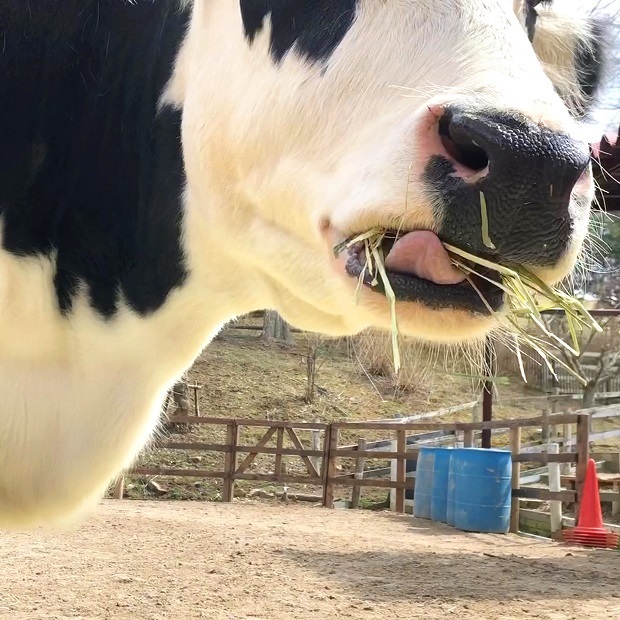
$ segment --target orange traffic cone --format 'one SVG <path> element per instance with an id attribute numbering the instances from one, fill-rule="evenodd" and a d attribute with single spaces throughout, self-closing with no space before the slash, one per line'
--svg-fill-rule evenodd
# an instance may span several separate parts
<path id="1" fill-rule="evenodd" d="M 617 548 L 619 540 L 619 534 L 609 532 L 604 529 L 596 469 L 596 465 L 594 459 L 589 459 L 582 500 L 579 515 L 579 519 L 577 527 L 563 531 L 563 540 L 568 543 L 591 547 Z"/>

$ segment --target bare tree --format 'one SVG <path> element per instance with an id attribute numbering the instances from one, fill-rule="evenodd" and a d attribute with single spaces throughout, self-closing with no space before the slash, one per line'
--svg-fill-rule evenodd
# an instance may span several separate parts
<path id="1" fill-rule="evenodd" d="M 560 346 L 558 354 L 564 363 L 573 371 L 586 379 L 587 383 L 582 388 L 582 405 L 584 409 L 594 406 L 596 395 L 600 388 L 610 380 L 620 375 L 620 327 L 618 323 L 618 317 L 610 316 L 599 322 L 603 332 L 598 332 L 591 329 L 584 329 L 577 336 L 579 347 L 579 355 L 575 356 L 569 351 Z M 566 320 L 564 316 L 553 315 L 543 318 L 549 330 L 557 334 L 569 334 Z M 596 364 L 593 370 L 592 353 L 596 353 Z M 573 343 L 569 335 L 563 339 L 569 344 Z"/>
<path id="2" fill-rule="evenodd" d="M 267 342 L 276 341 L 292 344 L 293 341 L 291 331 L 289 326 L 276 311 L 269 310 L 265 311 L 262 334 L 262 339 Z"/>
<path id="3" fill-rule="evenodd" d="M 306 334 L 307 346 L 305 358 L 306 366 L 307 381 L 306 386 L 305 401 L 310 404 L 314 401 L 316 378 L 320 369 L 324 363 L 324 359 L 317 367 L 317 360 L 320 354 L 320 347 L 324 339 L 319 334 Z"/>

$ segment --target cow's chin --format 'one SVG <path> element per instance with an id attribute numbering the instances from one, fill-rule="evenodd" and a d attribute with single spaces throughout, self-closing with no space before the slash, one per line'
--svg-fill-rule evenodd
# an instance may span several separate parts
<path id="1" fill-rule="evenodd" d="M 358 290 L 355 282 L 344 276 L 330 283 L 337 289 L 337 294 L 331 298 L 332 304 L 310 303 L 306 300 L 289 299 L 289 303 L 280 304 L 277 309 L 287 322 L 303 330 L 320 333 L 332 337 L 352 336 L 366 329 L 372 328 L 389 332 L 392 328 L 391 304 L 385 296 L 369 288 Z M 395 307 L 399 334 L 423 341 L 451 344 L 481 339 L 498 325 L 503 310 L 490 314 L 472 312 L 461 308 L 430 306 L 423 301 L 397 301 Z M 335 296 L 340 302 L 337 306 L 333 305 Z"/>
<path id="2" fill-rule="evenodd" d="M 279 303 L 276 308 L 286 321 L 303 330 L 320 333 L 332 337 L 351 336 L 370 328 L 386 331 L 392 330 L 392 309 L 390 301 L 385 295 L 369 286 L 358 287 L 358 281 L 344 272 L 335 274 L 333 267 L 331 273 L 325 273 L 324 282 L 327 288 L 322 296 L 301 298 L 290 295 L 290 289 L 279 296 Z M 497 327 L 504 311 L 504 304 L 498 305 L 497 311 L 483 313 L 452 304 L 440 305 L 436 296 L 432 300 L 396 301 L 395 311 L 399 334 L 423 341 L 450 344 L 478 340 Z"/>
<path id="3" fill-rule="evenodd" d="M 395 313 L 399 334 L 425 341 L 443 343 L 456 343 L 481 339 L 497 326 L 503 310 L 490 314 L 483 314 L 452 306 L 439 307 L 435 305 L 429 306 L 423 301 L 397 301 L 395 305 Z M 371 327 L 387 331 L 392 331 L 392 310 L 390 301 L 382 294 L 366 289 L 359 293 L 358 304 L 364 306 L 372 318 Z"/>

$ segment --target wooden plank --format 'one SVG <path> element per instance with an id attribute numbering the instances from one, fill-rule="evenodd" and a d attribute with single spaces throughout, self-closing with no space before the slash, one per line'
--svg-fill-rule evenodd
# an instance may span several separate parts
<path id="1" fill-rule="evenodd" d="M 364 487 L 384 488 L 395 489 L 407 489 L 411 483 L 410 481 L 401 482 L 382 479 L 375 479 L 373 478 L 369 479 L 357 480 L 353 478 L 342 478 L 338 477 L 336 478 L 331 478 L 327 481 L 332 485 L 344 486 L 351 487 L 357 485 Z"/>
<path id="2" fill-rule="evenodd" d="M 255 459 L 259 452 L 255 451 L 258 449 L 264 448 L 265 446 L 276 432 L 277 428 L 273 427 L 268 429 L 263 436 L 257 443 L 252 452 L 246 456 L 239 466 L 236 471 L 236 475 L 241 474 L 248 468 Z"/>
<path id="3" fill-rule="evenodd" d="M 263 447 L 245 445 L 237 447 L 237 453 L 251 453 L 273 455 L 281 455 L 305 457 L 319 457 L 323 455 L 323 450 L 318 450 L 291 448 Z M 274 429 L 275 432 L 278 429 Z"/>
<path id="4" fill-rule="evenodd" d="M 328 449 L 325 484 L 324 491 L 324 507 L 332 509 L 334 508 L 334 487 L 333 482 L 336 470 L 336 453 L 338 445 L 339 435 L 339 429 L 332 424 L 330 427 L 329 448 Z M 357 481 L 358 483 L 364 481 Z M 356 482 L 352 480 L 351 482 Z"/>
<path id="5" fill-rule="evenodd" d="M 512 474 L 512 496 L 511 505 L 510 528 L 511 532 L 518 533 L 519 529 L 519 515 L 520 503 L 518 498 L 514 493 L 519 491 L 520 485 L 520 463 L 516 459 L 521 449 L 521 429 L 517 427 L 510 430 L 510 447 L 513 455 Z"/>
<path id="6" fill-rule="evenodd" d="M 162 467 L 156 468 L 143 468 L 134 468 L 126 472 L 125 476 L 164 476 L 185 477 L 208 478 L 225 478 L 225 472 L 193 469 L 188 469 L 166 468 Z"/>
<path id="7" fill-rule="evenodd" d="M 223 452 L 225 453 L 230 451 L 230 447 L 223 444 L 213 444 L 197 442 L 193 443 L 165 442 L 155 442 L 149 445 L 149 449 L 161 449 L 182 450 L 205 451 Z"/>
<path id="8" fill-rule="evenodd" d="M 613 474 L 598 472 L 597 475 L 597 479 L 599 486 L 612 485 L 617 482 L 620 482 L 620 476 L 617 474 Z M 574 484 L 577 475 L 570 474 L 568 475 L 562 475 L 561 478 L 562 484 Z M 597 463 L 598 466 L 601 463 Z"/>
<path id="9" fill-rule="evenodd" d="M 202 417 L 190 416 L 172 416 L 169 420 L 175 423 L 200 424 L 204 424 L 225 426 L 234 421 L 233 418 Z"/>
<path id="10" fill-rule="evenodd" d="M 365 470 L 362 478 L 379 478 L 389 476 L 391 471 L 391 467 L 387 467 L 383 468 L 377 468 L 370 470 Z M 412 473 L 415 475 L 415 472 Z"/>
<path id="11" fill-rule="evenodd" d="M 572 433 L 572 424 L 563 424 L 563 452 L 568 453 L 571 451 Z M 562 465 L 561 472 L 563 474 L 569 474 L 571 469 L 570 464 L 566 463 Z"/>
<path id="12" fill-rule="evenodd" d="M 469 429 L 467 429 L 463 431 L 463 444 L 465 448 L 470 448 L 474 447 L 474 435 L 473 430 Z"/>
<path id="13" fill-rule="evenodd" d="M 610 502 L 613 504 L 620 502 L 620 484 L 614 484 L 613 488 L 619 490 L 605 491 L 600 491 L 599 494 L 601 502 Z M 614 514 L 613 511 L 614 509 L 612 505 L 612 515 Z"/>
<path id="14" fill-rule="evenodd" d="M 224 426 L 234 421 L 240 427 L 255 427 L 278 428 L 310 429 L 321 430 L 325 430 L 328 425 L 324 423 L 314 422 L 300 422 L 251 419 L 222 418 L 214 417 L 177 416 L 173 416 L 170 420 L 176 423 L 217 425 Z"/>
<path id="15" fill-rule="evenodd" d="M 225 459 L 224 470 L 226 475 L 223 483 L 222 502 L 232 502 L 234 498 L 234 493 L 235 473 L 237 464 L 236 459 L 236 446 L 239 436 L 239 428 L 235 422 L 231 422 L 227 427 L 226 441 L 230 450 L 225 455 Z"/>
<path id="16" fill-rule="evenodd" d="M 541 442 L 546 445 L 549 441 L 550 430 L 550 426 L 549 419 L 551 415 L 551 410 L 545 409 L 542 413 L 542 417 L 543 419 L 541 425 Z"/>
<path id="17" fill-rule="evenodd" d="M 305 476 L 287 475 L 263 474 L 235 473 L 235 479 L 238 480 L 261 481 L 287 483 L 291 483 L 309 485 L 316 485 L 320 486 L 322 483 L 322 478 L 312 478 Z"/>
<path id="18" fill-rule="evenodd" d="M 588 441 L 593 442 L 613 438 L 620 437 L 620 429 L 616 429 L 614 430 L 606 431 L 598 433 L 591 434 Z"/>
<path id="19" fill-rule="evenodd" d="M 495 429 L 507 429 L 517 427 L 539 427 L 543 421 L 542 415 L 537 417 L 508 420 L 496 420 L 487 422 L 467 423 L 460 422 L 448 423 L 408 423 L 402 424 L 402 430 L 410 431 L 417 430 L 472 430 Z M 395 423 L 375 422 L 338 422 L 331 425 L 335 428 L 342 429 L 381 430 L 394 430 Z M 550 417 L 549 421 L 554 424 L 576 423 L 577 418 L 577 414 L 569 413 L 555 415 Z"/>
<path id="20" fill-rule="evenodd" d="M 577 423 L 576 442 L 576 451 L 577 455 L 575 489 L 576 487 L 575 515 L 575 519 L 578 524 L 580 507 L 584 488 L 589 456 L 589 426 L 590 422 L 589 415 L 578 415 Z"/>
<path id="21" fill-rule="evenodd" d="M 452 439 L 455 433 L 455 430 L 441 430 L 437 431 L 408 435 L 408 447 L 424 445 L 427 441 L 435 443 L 443 441 L 448 441 Z M 392 440 L 387 439 L 382 440 L 367 442 L 366 447 L 367 450 L 382 451 L 389 451 Z M 354 451 L 358 449 L 357 444 L 339 446 L 339 450 L 349 450 Z M 389 430 L 395 430 L 393 427 Z"/>
<path id="22" fill-rule="evenodd" d="M 299 451 L 297 455 L 301 458 L 305 465 L 309 475 L 313 477 L 318 477 L 320 476 L 319 472 L 312 461 L 307 457 L 312 456 L 321 456 L 323 451 L 311 451 L 311 454 L 307 454 L 307 451 L 294 429 L 286 429 L 291 440 Z"/>
<path id="23" fill-rule="evenodd" d="M 599 407 L 595 407 L 589 410 L 581 410 L 580 413 L 588 413 L 592 419 L 603 419 L 619 417 L 620 415 L 620 405 L 616 404 L 614 405 L 603 406 Z"/>
<path id="24" fill-rule="evenodd" d="M 590 457 L 591 458 L 598 462 L 604 462 L 605 470 L 614 473 L 620 473 L 620 452 L 616 451 L 612 451 L 602 452 L 597 451 L 595 452 L 591 452 Z"/>
<path id="25" fill-rule="evenodd" d="M 612 501 L 612 507 L 611 512 L 612 516 L 617 516 L 620 512 L 620 483 L 613 483 L 613 493 L 618 496 L 617 500 L 615 497 Z"/>
<path id="26" fill-rule="evenodd" d="M 405 488 L 396 488 L 395 505 L 396 513 L 405 514 Z M 406 463 L 404 459 L 398 458 L 396 465 L 396 482 L 406 482 Z M 406 454 L 407 440 L 406 431 L 400 429 L 397 433 L 397 452 Z"/>
<path id="27" fill-rule="evenodd" d="M 546 501 L 550 501 L 555 500 L 565 502 L 574 502 L 577 494 L 573 491 L 566 490 L 554 492 L 544 488 L 522 487 L 522 488 L 513 490 L 512 494 L 513 498 L 528 499 L 536 499 Z"/>
<path id="28" fill-rule="evenodd" d="M 562 529 L 562 503 L 557 501 L 550 501 L 550 521 L 551 533 L 554 533 Z M 550 462 L 548 470 L 549 491 L 556 492 L 561 490 L 560 477 L 560 466 L 558 462 Z M 555 455 L 559 455 L 559 445 L 556 443 L 551 443 L 548 447 L 548 452 L 549 456 Z"/>
<path id="29" fill-rule="evenodd" d="M 321 473 L 323 488 L 323 497 L 322 506 L 325 507 L 327 499 L 328 475 L 329 454 L 331 442 L 331 434 L 332 428 L 331 423 L 325 431 L 324 440 L 324 453 L 322 458 Z"/>
<path id="30" fill-rule="evenodd" d="M 534 462 L 543 464 L 554 463 L 572 463 L 576 462 L 577 456 L 575 452 L 565 453 L 551 454 L 544 452 L 539 453 L 529 452 L 526 453 L 523 453 L 513 456 L 513 461 L 518 463 L 529 462 Z"/>
<path id="31" fill-rule="evenodd" d="M 277 428 L 277 451 L 275 457 L 275 462 L 274 471 L 277 476 L 280 476 L 282 473 L 282 454 L 284 438 L 284 428 Z"/>
<path id="32" fill-rule="evenodd" d="M 310 430 L 311 445 L 311 449 L 320 453 L 314 457 L 310 456 L 310 459 L 314 466 L 317 472 L 321 472 L 321 457 L 323 456 L 323 452 L 324 451 L 320 450 L 321 446 L 321 438 L 320 436 L 321 432 L 316 430 Z"/>
<path id="33" fill-rule="evenodd" d="M 425 419 L 430 419 L 444 415 L 455 413 L 464 410 L 473 408 L 479 401 L 475 400 L 470 402 L 443 408 L 433 411 L 399 418 L 375 420 L 371 420 L 371 422 L 385 422 L 397 424 L 402 423 L 413 422 Z"/>
<path id="34" fill-rule="evenodd" d="M 365 452 L 366 448 L 366 439 L 358 439 L 358 456 L 356 460 L 356 464 L 354 478 L 356 480 L 361 480 L 364 478 L 365 458 L 359 454 Z M 361 497 L 361 487 L 357 485 L 352 488 L 351 503 L 350 505 L 352 509 L 358 508 Z"/>
<path id="35" fill-rule="evenodd" d="M 336 454 L 337 458 L 354 458 L 363 457 L 367 459 L 378 459 L 383 460 L 394 459 L 405 460 L 413 458 L 416 458 L 419 452 L 419 448 L 413 449 L 401 452 L 399 451 L 381 451 L 365 450 L 362 452 L 355 450 L 349 450 L 337 449 Z"/>
<path id="36" fill-rule="evenodd" d="M 261 426 L 273 428 L 291 428 L 301 430 L 306 429 L 323 430 L 327 428 L 327 424 L 315 422 L 301 422 L 281 421 L 259 420 L 249 420 L 246 419 L 242 420 L 237 420 L 238 426 L 253 427 L 261 427 Z"/>

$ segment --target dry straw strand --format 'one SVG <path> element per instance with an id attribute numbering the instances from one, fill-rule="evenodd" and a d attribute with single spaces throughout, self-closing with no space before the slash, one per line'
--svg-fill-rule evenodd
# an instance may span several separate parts
<path id="1" fill-rule="evenodd" d="M 468 252 L 450 244 L 444 243 L 453 263 L 464 273 L 468 282 L 477 293 L 491 314 L 496 314 L 480 289 L 473 281 L 472 276 L 485 280 L 503 291 L 508 302 L 506 310 L 498 318 L 500 322 L 507 324 L 514 335 L 520 372 L 527 383 L 519 343 L 525 343 L 538 354 L 553 375 L 557 376 L 552 362 L 558 364 L 584 384 L 586 380 L 552 351 L 562 348 L 575 357 L 580 354 L 578 332 L 584 328 L 603 331 L 580 300 L 544 282 L 530 270 L 520 265 L 503 265 Z M 349 247 L 362 243 L 366 261 L 361 271 L 356 289 L 356 302 L 368 273 L 372 279 L 371 286 L 377 286 L 380 280 L 390 305 L 391 321 L 391 337 L 395 373 L 399 371 L 401 363 L 398 342 L 399 333 L 396 312 L 396 298 L 387 274 L 382 246 L 388 230 L 381 228 L 373 228 L 365 232 L 351 237 L 333 248 L 336 256 Z M 548 329 L 542 319 L 541 311 L 559 308 L 564 311 L 567 321 L 571 344 L 566 342 Z M 489 237 L 486 199 L 481 191 L 480 196 L 482 223 L 482 240 L 488 248 L 496 248 Z M 529 333 L 520 323 L 523 318 L 530 321 L 542 332 L 542 338 Z M 501 275 L 501 281 L 497 281 L 476 269 L 477 266 L 491 270 Z"/>

